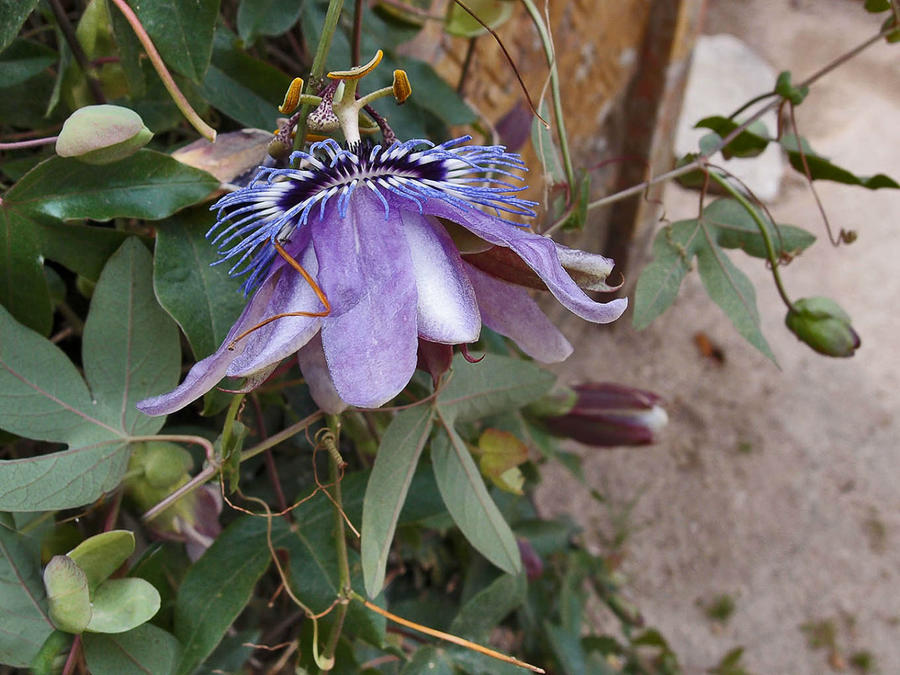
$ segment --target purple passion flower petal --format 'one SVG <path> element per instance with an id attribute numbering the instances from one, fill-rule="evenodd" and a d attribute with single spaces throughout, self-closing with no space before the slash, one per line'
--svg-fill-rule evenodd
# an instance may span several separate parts
<path id="1" fill-rule="evenodd" d="M 295 353 L 319 331 L 321 322 L 318 317 L 282 317 L 256 330 L 242 340 L 248 342 L 241 353 L 228 368 L 227 375 L 234 377 L 244 377 Z M 283 265 L 281 269 L 273 292 L 264 312 L 262 321 L 282 313 L 300 312 L 319 312 L 323 310 L 322 304 L 311 287 L 302 276 L 288 265 Z M 318 270 L 315 252 L 309 245 L 298 261 L 315 280 Z"/>
<path id="2" fill-rule="evenodd" d="M 554 326 L 524 288 L 495 278 L 468 264 L 467 271 L 475 289 L 484 324 L 493 330 L 513 340 L 526 355 L 545 363 L 559 362 L 566 359 L 573 351 L 572 346 L 562 333 Z"/>
<path id="3" fill-rule="evenodd" d="M 354 244 L 343 254 L 355 264 L 342 266 L 340 258 L 334 261 L 336 268 L 327 267 L 321 257 L 319 278 L 324 291 L 331 298 L 329 289 L 338 289 L 340 300 L 347 300 L 347 294 L 340 295 L 340 289 L 353 287 L 357 301 L 336 306 L 336 300 L 331 300 L 334 311 L 323 321 L 321 335 L 326 360 L 337 392 L 345 402 L 362 407 L 378 407 L 395 396 L 406 386 L 415 368 L 417 347 L 416 318 L 417 294 L 410 256 L 399 218 L 386 218 L 383 207 L 375 218 L 366 204 L 374 198 L 360 193 L 344 217 L 332 220 L 328 229 L 313 229 L 313 239 L 316 251 L 329 250 L 337 242 Z M 347 266 L 356 270 L 357 277 L 351 280 L 347 274 Z"/>
<path id="4" fill-rule="evenodd" d="M 483 239 L 496 245 L 508 247 L 516 253 L 537 273 L 557 299 L 572 312 L 585 319 L 597 323 L 608 323 L 620 317 L 627 307 L 627 300 L 622 298 L 603 303 L 594 301 L 586 295 L 563 269 L 556 251 L 556 244 L 550 239 L 510 225 L 500 219 L 473 208 L 463 208 L 442 200 L 431 199 L 422 207 L 425 213 L 446 218 L 461 225 Z"/>
<path id="5" fill-rule="evenodd" d="M 422 216 L 416 212 L 400 211 L 401 228 L 409 249 L 417 293 L 417 325 L 418 335 L 427 341 L 446 344 L 462 344 L 476 341 L 480 335 L 481 319 L 474 290 L 464 269 L 460 255 L 446 231 L 435 219 Z"/>

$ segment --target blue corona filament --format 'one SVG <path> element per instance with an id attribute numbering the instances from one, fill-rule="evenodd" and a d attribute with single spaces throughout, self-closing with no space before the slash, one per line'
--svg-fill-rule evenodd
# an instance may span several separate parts
<path id="1" fill-rule="evenodd" d="M 462 145 L 472 137 L 464 136 L 438 145 L 419 139 L 393 144 L 387 147 L 362 142 L 347 150 L 331 138 L 312 144 L 309 152 L 295 151 L 289 160 L 299 168 L 261 168 L 249 185 L 221 198 L 211 209 L 218 209 L 217 221 L 206 235 L 217 247 L 221 258 L 217 263 L 230 262 L 230 276 L 247 276 L 242 285 L 245 295 L 254 290 L 266 275 L 277 254 L 272 241 L 286 242 L 313 217 L 323 218 L 327 202 L 336 196 L 338 216 L 346 217 L 354 191 L 365 188 L 377 195 L 383 205 L 386 220 L 392 215 L 386 193 L 408 200 L 420 213 L 427 199 L 440 199 L 459 207 L 489 209 L 510 225 L 523 226 L 501 215 L 533 217 L 536 203 L 514 196 L 523 188 L 510 182 L 523 180 L 520 174 L 528 170 L 519 155 L 507 152 L 502 146 Z"/>

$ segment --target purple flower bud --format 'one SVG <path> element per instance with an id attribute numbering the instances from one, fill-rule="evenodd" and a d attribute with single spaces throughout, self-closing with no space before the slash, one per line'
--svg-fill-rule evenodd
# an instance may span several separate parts
<path id="1" fill-rule="evenodd" d="M 574 387 L 577 397 L 574 405 L 568 413 L 560 416 L 544 418 L 543 422 L 553 435 L 570 438 L 585 444 L 597 447 L 607 447 L 643 445 L 655 442 L 658 431 L 667 424 L 668 418 L 664 409 L 659 405 L 661 398 L 655 393 L 611 383 L 588 383 Z"/>
<path id="2" fill-rule="evenodd" d="M 527 539 L 517 538 L 516 541 L 526 573 L 528 581 L 534 581 L 539 578 L 543 573 L 544 565 L 542 560 L 532 545 Z"/>
<path id="3" fill-rule="evenodd" d="M 419 338 L 418 344 L 417 363 L 417 369 L 423 370 L 431 375 L 434 386 L 437 387 L 440 377 L 449 370 L 452 362 L 453 354 L 453 348 L 451 345 L 436 343 Z"/>

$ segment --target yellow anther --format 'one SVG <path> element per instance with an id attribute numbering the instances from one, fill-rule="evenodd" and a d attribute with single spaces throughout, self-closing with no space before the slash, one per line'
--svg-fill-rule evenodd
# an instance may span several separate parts
<path id="1" fill-rule="evenodd" d="M 355 67 L 345 71 L 334 71 L 327 73 L 327 77 L 331 79 L 348 80 L 356 80 L 361 78 L 371 72 L 379 64 L 383 57 L 383 52 L 379 49 L 373 59 L 364 65 Z"/>
<path id="2" fill-rule="evenodd" d="M 404 103 L 412 93 L 411 86 L 407 74 L 404 70 L 398 69 L 393 72 L 393 83 L 392 87 L 394 97 L 399 104 Z"/>
<path id="3" fill-rule="evenodd" d="M 304 82 L 302 78 L 297 77 L 293 79 L 284 97 L 283 103 L 277 109 L 283 114 L 290 114 L 294 112 L 298 106 Z"/>

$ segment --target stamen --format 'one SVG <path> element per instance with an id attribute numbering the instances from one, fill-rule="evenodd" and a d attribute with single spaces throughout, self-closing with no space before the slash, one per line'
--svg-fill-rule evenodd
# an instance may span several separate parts
<path id="1" fill-rule="evenodd" d="M 288 253 L 277 239 L 273 239 L 272 243 L 275 249 L 282 258 L 301 275 L 313 291 L 325 309 L 320 312 L 290 312 L 277 314 L 264 320 L 236 337 L 227 347 L 230 352 L 238 342 L 257 330 L 279 319 L 289 317 L 325 317 L 331 313 L 331 306 L 326 296 L 316 282 L 297 260 Z"/>
<path id="2" fill-rule="evenodd" d="M 366 64 L 349 69 L 345 71 L 334 71 L 327 73 L 327 77 L 331 79 L 344 80 L 357 80 L 363 77 L 372 71 L 381 61 L 383 57 L 383 51 L 379 49 L 373 58 Z"/>
<path id="3" fill-rule="evenodd" d="M 292 114 L 298 106 L 300 101 L 300 96 L 304 82 L 302 78 L 296 77 L 292 81 L 284 97 L 283 103 L 277 109 L 283 114 Z"/>
<path id="4" fill-rule="evenodd" d="M 393 74 L 394 76 L 392 90 L 393 88 L 393 94 L 398 104 L 404 103 L 412 93 L 411 86 L 407 75 L 405 71 L 400 69 L 396 69 Z"/>

